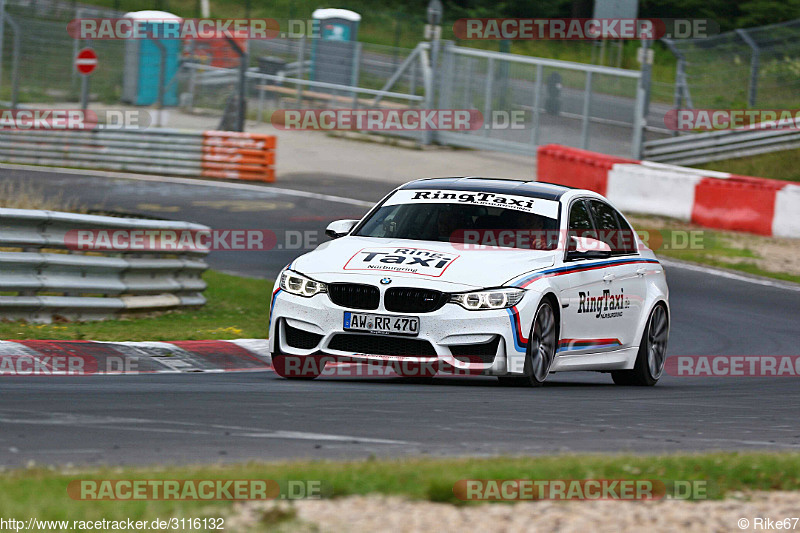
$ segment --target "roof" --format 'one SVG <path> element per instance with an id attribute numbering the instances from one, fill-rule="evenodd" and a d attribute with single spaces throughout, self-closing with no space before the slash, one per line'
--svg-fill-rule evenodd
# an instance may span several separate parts
<path id="1" fill-rule="evenodd" d="M 542 182 L 518 180 L 503 178 L 465 177 L 448 177 L 444 178 L 429 178 L 412 181 L 400 187 L 401 190 L 408 189 L 457 190 L 511 194 L 558 201 L 563 194 L 573 189 L 566 186 Z"/>
<path id="2" fill-rule="evenodd" d="M 332 18 L 338 18 L 350 21 L 357 22 L 361 20 L 361 15 L 355 12 L 346 9 L 330 8 L 323 8 L 317 9 L 312 13 L 312 19 L 325 20 Z"/>

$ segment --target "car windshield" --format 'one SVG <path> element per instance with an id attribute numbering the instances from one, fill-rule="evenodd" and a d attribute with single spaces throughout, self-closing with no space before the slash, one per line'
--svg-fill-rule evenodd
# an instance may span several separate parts
<path id="1" fill-rule="evenodd" d="M 517 201 L 523 205 L 515 208 L 501 207 L 496 203 L 472 201 L 448 202 L 442 191 L 436 191 L 437 197 L 411 203 L 399 203 L 400 198 L 392 197 L 367 219 L 355 235 L 367 237 L 462 243 L 510 248 L 527 248 L 552 251 L 558 244 L 558 202 L 529 198 Z M 419 195 L 419 191 L 401 191 L 395 194 L 413 192 Z M 520 198 L 503 195 L 504 199 Z M 482 199 L 481 193 L 477 193 L 477 200 Z M 472 198 L 476 193 L 468 193 Z"/>

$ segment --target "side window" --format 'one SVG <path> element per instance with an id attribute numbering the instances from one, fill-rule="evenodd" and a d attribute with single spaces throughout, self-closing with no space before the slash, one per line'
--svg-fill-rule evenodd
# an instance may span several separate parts
<path id="1" fill-rule="evenodd" d="M 635 253 L 636 249 L 634 236 L 632 231 L 617 212 L 610 206 L 602 201 L 592 200 L 590 202 L 594 218 L 597 224 L 598 236 L 599 239 L 609 245 L 614 254 L 626 254 Z"/>
<path id="2" fill-rule="evenodd" d="M 570 232 L 575 231 L 581 236 L 585 232 L 593 230 L 592 220 L 584 200 L 579 200 L 574 202 L 570 211 L 568 228 Z"/>
<path id="3" fill-rule="evenodd" d="M 591 216 L 585 200 L 577 200 L 572 205 L 570 209 L 568 223 L 568 250 L 575 250 L 575 242 L 571 237 L 589 237 L 594 238 L 596 234 Z"/>

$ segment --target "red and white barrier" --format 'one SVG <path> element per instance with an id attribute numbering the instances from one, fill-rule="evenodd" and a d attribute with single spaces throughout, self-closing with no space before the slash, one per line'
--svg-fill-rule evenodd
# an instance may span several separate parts
<path id="1" fill-rule="evenodd" d="M 622 211 L 660 215 L 693 222 L 708 227 L 787 237 L 800 237 L 800 186 L 786 182 L 642 161 L 629 160 L 558 145 L 547 145 L 539 148 L 537 180 L 592 190 L 603 194 Z"/>
<path id="2" fill-rule="evenodd" d="M 247 372 L 266 371 L 271 369 L 271 358 L 266 339 L 237 339 L 228 341 L 224 340 L 177 341 L 165 342 L 123 342 L 30 340 L 0 341 L 0 376 L 16 375 L 20 376 L 137 374 L 203 372 Z"/>

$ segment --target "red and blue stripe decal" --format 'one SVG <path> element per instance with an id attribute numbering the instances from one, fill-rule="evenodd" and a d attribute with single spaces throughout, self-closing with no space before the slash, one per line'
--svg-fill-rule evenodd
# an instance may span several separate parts
<path id="1" fill-rule="evenodd" d="M 564 352 L 591 349 L 611 348 L 623 345 L 619 339 L 564 339 L 559 342 L 559 346 L 556 352 Z"/>
<path id="2" fill-rule="evenodd" d="M 523 288 L 540 279 L 610 267 L 641 263 L 654 264 L 661 264 L 656 259 L 619 259 L 584 265 L 574 265 L 539 271 L 524 277 L 509 285 Z M 621 345 L 620 339 L 565 339 L 559 342 L 558 352 L 615 347 Z M 510 319 L 515 348 L 519 352 L 526 352 L 528 340 L 525 336 L 520 322 L 519 313 L 516 307 L 507 309 Z"/>
<path id="3" fill-rule="evenodd" d="M 272 317 L 276 299 L 279 293 L 283 292 L 279 285 L 275 289 L 272 295 L 269 311 L 269 324 L 273 323 L 272 322 Z M 290 270 L 294 262 L 293 261 L 285 267 L 281 272 L 284 270 Z M 276 278 L 276 284 L 279 284 L 280 280 Z"/>
<path id="4" fill-rule="evenodd" d="M 557 353 L 573 351 L 593 349 L 595 350 L 600 349 L 620 347 L 622 344 L 619 339 L 563 339 L 558 342 Z M 507 310 L 509 314 L 511 322 L 511 328 L 514 341 L 514 347 L 519 352 L 526 352 L 529 339 L 524 336 L 517 309 L 514 307 Z"/>
<path id="5" fill-rule="evenodd" d="M 511 323 L 511 328 L 514 340 L 515 349 L 519 352 L 524 352 L 527 350 L 528 338 L 525 337 L 522 330 L 518 311 L 516 307 L 507 308 Z"/>
<path id="6" fill-rule="evenodd" d="M 595 263 L 588 265 L 573 265 L 545 270 L 533 273 L 516 281 L 510 285 L 523 288 L 539 279 L 599 269 L 616 266 L 641 263 L 660 264 L 656 259 L 620 259 L 619 260 L 605 261 L 601 263 Z"/>

